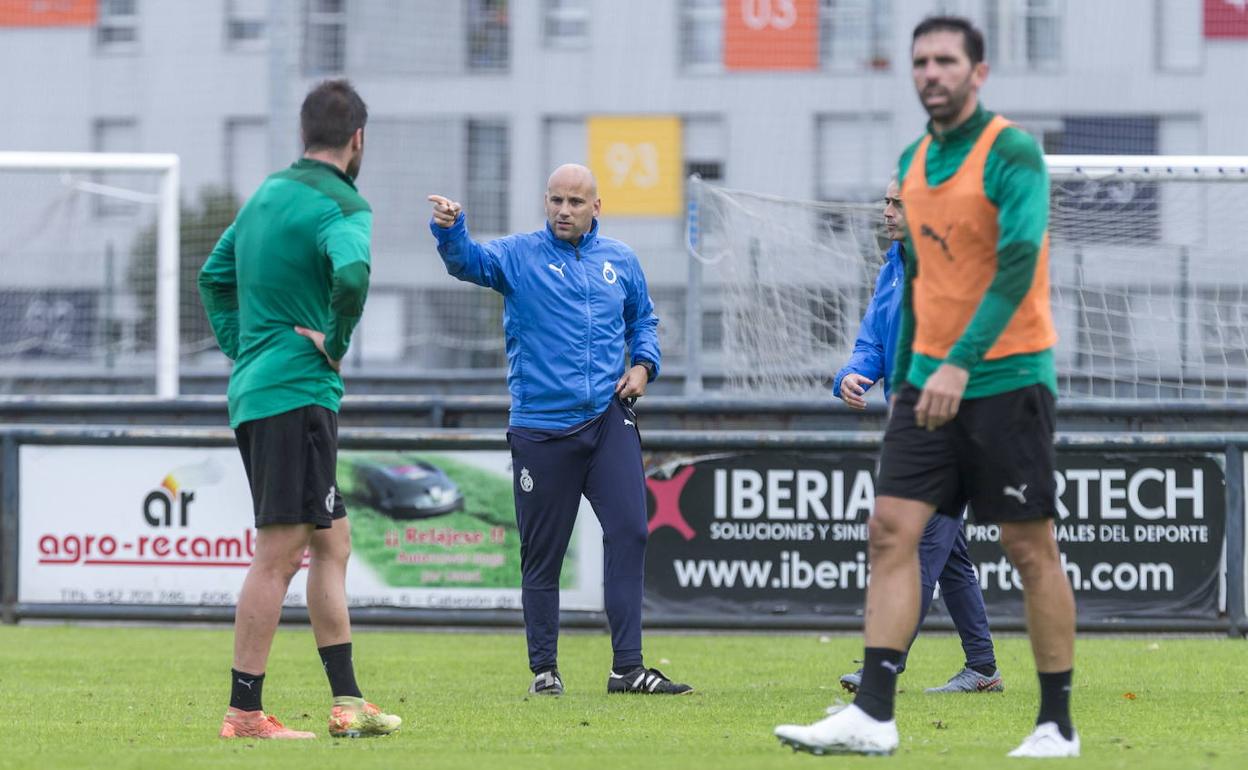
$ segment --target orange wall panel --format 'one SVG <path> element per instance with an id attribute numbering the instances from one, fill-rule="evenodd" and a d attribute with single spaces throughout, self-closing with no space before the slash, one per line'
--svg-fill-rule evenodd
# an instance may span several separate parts
<path id="1" fill-rule="evenodd" d="M 0 0 L 0 27 L 92 26 L 96 23 L 98 12 L 98 0 Z"/>
<path id="2" fill-rule="evenodd" d="M 819 64 L 819 32 L 817 0 L 724 0 L 724 66 L 726 70 L 815 70 Z"/>

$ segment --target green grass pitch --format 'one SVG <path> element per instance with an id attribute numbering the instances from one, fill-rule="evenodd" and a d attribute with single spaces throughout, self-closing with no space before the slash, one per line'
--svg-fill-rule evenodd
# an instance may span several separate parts
<path id="1" fill-rule="evenodd" d="M 563 699 L 530 699 L 522 633 L 356 632 L 356 668 L 366 696 L 405 717 L 404 730 L 387 738 L 351 741 L 325 737 L 328 691 L 308 629 L 283 626 L 278 635 L 265 686 L 265 707 L 293 727 L 319 732 L 318 740 L 302 742 L 221 741 L 215 737 L 226 702 L 232 637 L 229 628 L 27 625 L 0 627 L 0 692 L 8 718 L 0 743 L 0 768 L 321 768 L 594 768 L 716 768 L 806 768 L 868 765 L 877 768 L 992 768 L 1012 765 L 1004 756 L 1030 730 L 1036 707 L 1036 687 L 1027 639 L 1013 635 L 998 640 L 998 655 L 1008 691 L 1000 695 L 927 696 L 921 688 L 941 683 L 961 665 L 957 639 L 945 634 L 925 634 L 917 644 L 897 702 L 902 746 L 893 758 L 813 757 L 784 750 L 770 734 L 778 721 L 813 721 L 841 694 L 835 682 L 861 652 L 861 638 L 853 635 L 647 635 L 647 662 L 699 687 L 692 697 L 606 696 L 609 640 L 599 633 L 566 633 L 561 642 L 561 668 L 569 690 Z M 1244 768 L 1248 759 L 1248 642 L 1215 637 L 1083 636 L 1078 643 L 1074 713 L 1084 743 L 1079 768 Z"/>

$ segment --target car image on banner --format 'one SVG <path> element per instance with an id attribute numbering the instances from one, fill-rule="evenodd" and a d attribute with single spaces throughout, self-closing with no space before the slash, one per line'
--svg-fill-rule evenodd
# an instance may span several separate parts
<path id="1" fill-rule="evenodd" d="M 356 499 L 346 502 L 369 505 L 375 510 L 397 520 L 421 519 L 441 516 L 464 509 L 464 498 L 462 492 L 443 470 L 425 460 L 393 465 L 361 461 L 353 465 Z"/>

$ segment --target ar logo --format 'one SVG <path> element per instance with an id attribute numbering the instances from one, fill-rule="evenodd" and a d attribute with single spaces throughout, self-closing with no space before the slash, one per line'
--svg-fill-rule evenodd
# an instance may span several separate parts
<path id="1" fill-rule="evenodd" d="M 179 518 L 181 527 L 188 527 L 189 509 L 195 498 L 195 491 L 179 489 L 172 477 L 167 477 L 161 487 L 150 492 L 144 500 L 142 506 L 144 518 L 151 527 L 169 527 L 178 526 L 174 520 Z"/>
<path id="2" fill-rule="evenodd" d="M 196 489 L 216 484 L 222 480 L 223 471 L 211 458 L 203 461 L 181 466 L 167 473 L 159 486 L 148 493 L 142 502 L 142 513 L 147 524 L 152 527 L 188 527 L 190 505 L 196 498 Z"/>
<path id="3" fill-rule="evenodd" d="M 528 493 L 532 491 L 534 487 L 534 481 L 527 468 L 522 468 L 520 473 L 519 482 L 520 487 L 523 492 Z"/>
<path id="4" fill-rule="evenodd" d="M 603 265 L 602 275 L 605 281 L 609 284 L 615 284 L 618 278 L 617 272 L 609 261 L 605 261 Z"/>
<path id="5" fill-rule="evenodd" d="M 929 225 L 923 224 L 920 230 L 920 234 L 924 237 L 932 239 L 939 244 L 949 262 L 954 260 L 954 256 L 949 248 L 947 239 L 950 234 L 952 229 L 952 225 L 948 226 L 943 237 L 939 234 Z"/>

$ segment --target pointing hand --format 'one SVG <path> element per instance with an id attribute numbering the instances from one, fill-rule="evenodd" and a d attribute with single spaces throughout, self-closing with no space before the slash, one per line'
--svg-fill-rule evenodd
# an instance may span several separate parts
<path id="1" fill-rule="evenodd" d="M 439 227 L 448 228 L 453 226 L 462 210 L 462 206 L 458 203 L 440 195 L 432 194 L 428 196 L 428 200 L 433 203 L 433 219 Z"/>

